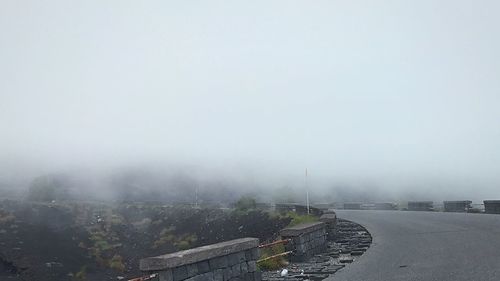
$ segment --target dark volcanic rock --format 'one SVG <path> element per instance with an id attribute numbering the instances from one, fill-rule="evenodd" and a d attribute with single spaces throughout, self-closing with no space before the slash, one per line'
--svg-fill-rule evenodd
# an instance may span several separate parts
<path id="1" fill-rule="evenodd" d="M 272 239 L 278 231 L 287 225 L 291 219 L 270 217 L 267 213 L 259 211 L 237 212 L 218 209 L 197 209 L 189 207 L 169 206 L 159 204 L 139 203 L 132 204 L 116 203 L 87 203 L 77 202 L 43 203 L 5 200 L 0 202 L 0 280 L 70 281 L 83 276 L 88 280 L 117 280 L 118 275 L 128 279 L 144 275 L 139 269 L 139 262 L 141 258 L 166 254 L 186 249 L 244 237 L 256 237 L 263 241 Z"/>

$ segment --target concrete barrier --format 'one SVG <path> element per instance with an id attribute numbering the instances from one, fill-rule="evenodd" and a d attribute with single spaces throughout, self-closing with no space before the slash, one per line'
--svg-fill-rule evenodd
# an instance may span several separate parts
<path id="1" fill-rule="evenodd" d="M 375 210 L 396 210 L 397 208 L 397 204 L 388 202 L 383 202 L 385 203 L 375 203 L 374 206 Z"/>
<path id="2" fill-rule="evenodd" d="M 319 220 L 324 223 L 325 223 L 326 227 L 327 235 L 327 240 L 332 241 L 335 239 L 336 231 L 336 226 L 337 220 L 335 212 L 329 211 L 327 212 L 326 212 L 321 216 Z"/>
<path id="3" fill-rule="evenodd" d="M 472 201 L 467 200 L 463 200 L 461 201 L 443 201 L 444 205 L 444 211 L 447 212 L 467 212 L 471 207 Z"/>
<path id="4" fill-rule="evenodd" d="M 433 211 L 434 209 L 433 205 L 433 201 L 409 201 L 408 204 L 408 210 L 411 211 Z"/>
<path id="5" fill-rule="evenodd" d="M 344 209 L 353 210 L 361 210 L 362 203 L 352 202 L 348 203 L 344 203 L 343 209 L 344 207 Z"/>
<path id="6" fill-rule="evenodd" d="M 256 238 L 242 238 L 240 239 L 232 240 L 160 256 L 145 258 L 140 260 L 140 270 L 149 273 L 159 273 L 159 281 L 178 281 L 182 280 L 191 281 L 220 280 L 221 281 L 238 280 L 261 281 L 261 274 L 256 263 L 259 257 L 259 253 L 258 246 L 260 241 Z"/>
<path id="7" fill-rule="evenodd" d="M 326 251 L 327 245 L 326 234 L 327 236 L 326 224 L 323 222 L 315 222 L 311 223 L 306 223 L 286 228 L 280 231 L 280 236 L 284 239 L 291 239 L 291 243 L 289 243 L 285 246 L 286 251 L 293 251 L 293 253 L 290 257 L 291 262 L 302 262 L 307 260 L 316 254 Z"/>
<path id="8" fill-rule="evenodd" d="M 500 214 L 500 200 L 484 200 L 485 213 L 492 214 Z"/>

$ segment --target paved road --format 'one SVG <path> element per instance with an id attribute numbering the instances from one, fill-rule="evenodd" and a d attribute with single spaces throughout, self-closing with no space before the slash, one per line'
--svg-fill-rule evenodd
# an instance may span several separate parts
<path id="1" fill-rule="evenodd" d="M 338 217 L 351 220 L 361 224 L 366 227 L 373 237 L 373 243 L 369 250 L 357 260 L 334 275 L 328 280 L 343 281 L 388 281 L 392 280 L 403 281 L 408 280 L 417 281 L 421 280 L 430 281 L 456 281 L 460 280 L 477 281 L 500 280 L 500 215 L 427 212 L 393 211 L 359 211 L 337 210 Z"/>

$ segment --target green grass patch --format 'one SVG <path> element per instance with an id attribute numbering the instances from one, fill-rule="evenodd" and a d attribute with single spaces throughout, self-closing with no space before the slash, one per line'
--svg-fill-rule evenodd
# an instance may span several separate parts
<path id="1" fill-rule="evenodd" d="M 286 217 L 288 217 L 292 219 L 289 224 L 288 227 L 289 227 L 305 223 L 313 222 L 317 222 L 319 219 L 318 217 L 311 215 L 299 215 L 294 212 L 288 212 L 286 215 Z"/>
<path id="2" fill-rule="evenodd" d="M 286 256 L 279 256 L 281 257 L 277 257 L 258 262 L 257 264 L 260 269 L 264 271 L 276 270 L 282 268 L 288 264 L 288 261 Z M 285 247 L 283 244 L 279 244 L 271 247 L 261 249 L 261 255 L 259 260 L 260 260 L 285 252 Z"/>

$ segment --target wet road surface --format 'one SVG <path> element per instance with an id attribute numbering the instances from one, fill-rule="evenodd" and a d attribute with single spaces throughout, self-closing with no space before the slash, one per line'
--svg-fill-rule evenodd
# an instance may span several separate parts
<path id="1" fill-rule="evenodd" d="M 366 227 L 373 237 L 373 244 L 366 253 L 353 263 L 338 272 L 327 280 L 345 281 L 388 281 L 392 280 L 403 281 L 408 280 L 417 281 L 421 280 L 432 281 L 479 280 L 483 281 L 494 280 L 500 280 L 500 215 L 453 213 L 431 212 L 390 211 L 336 210 L 338 217 L 354 221 Z"/>

